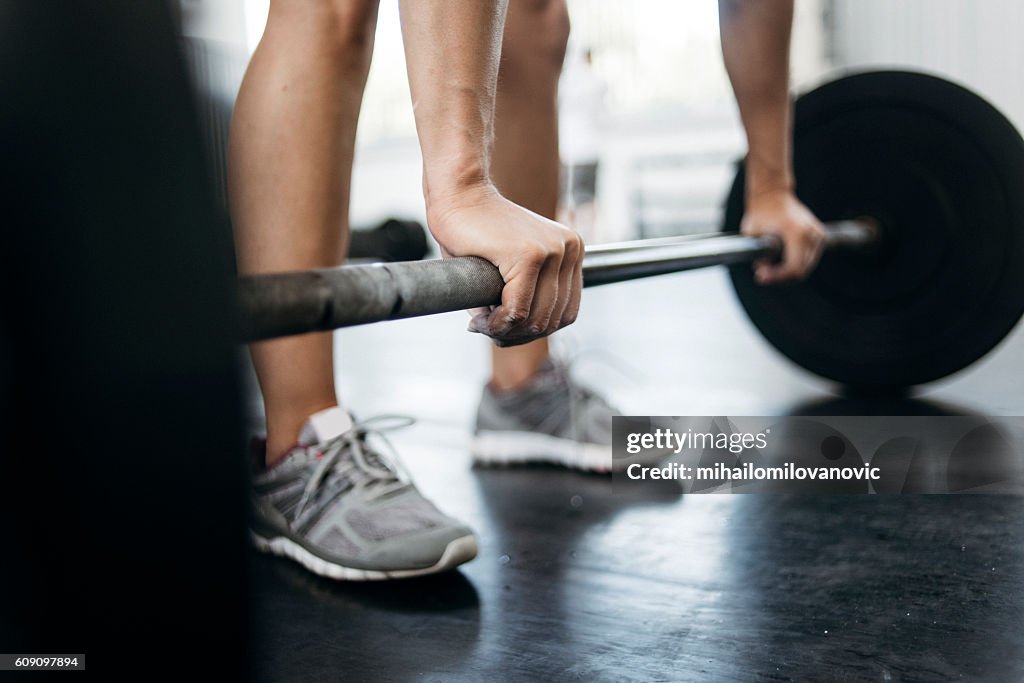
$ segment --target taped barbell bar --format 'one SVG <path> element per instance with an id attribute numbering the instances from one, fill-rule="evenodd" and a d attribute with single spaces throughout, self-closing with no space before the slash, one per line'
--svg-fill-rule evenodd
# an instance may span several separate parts
<path id="1" fill-rule="evenodd" d="M 426 261 L 352 266 L 242 277 L 238 284 L 245 340 L 251 341 L 499 304 L 504 283 L 496 266 L 476 256 Z M 587 248 L 583 266 L 584 288 L 707 267 L 779 258 L 782 244 L 775 236 L 755 237 L 715 233 L 701 236 L 634 241 Z M 877 240 L 877 227 L 870 220 L 849 220 L 826 225 L 827 248 L 865 248 Z"/>

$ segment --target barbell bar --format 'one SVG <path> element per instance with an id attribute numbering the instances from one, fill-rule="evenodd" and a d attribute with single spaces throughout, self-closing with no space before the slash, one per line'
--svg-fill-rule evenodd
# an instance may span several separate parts
<path id="1" fill-rule="evenodd" d="M 500 304 L 504 282 L 497 268 L 482 258 L 462 257 L 424 261 L 361 265 L 241 277 L 239 281 L 239 299 L 244 325 L 243 339 L 251 341 Z M 781 240 L 772 235 L 754 237 L 737 234 L 712 233 L 698 236 L 645 240 L 587 247 L 583 265 L 583 286 L 590 287 L 706 267 L 781 258 Z M 847 220 L 826 225 L 826 248 L 865 248 L 875 243 L 878 229 L 870 220 Z"/>

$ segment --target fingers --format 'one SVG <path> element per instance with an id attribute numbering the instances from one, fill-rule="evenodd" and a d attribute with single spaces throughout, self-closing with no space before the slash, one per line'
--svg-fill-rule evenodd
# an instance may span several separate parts
<path id="1" fill-rule="evenodd" d="M 485 334 L 503 346 L 525 343 L 547 335 L 575 320 L 581 297 L 583 242 L 576 232 L 507 200 L 492 191 L 479 201 L 437 212 L 430 227 L 446 253 L 458 256 L 475 255 L 486 259 L 497 266 L 505 282 L 499 306 L 470 311 L 469 331 Z"/>
<path id="2" fill-rule="evenodd" d="M 481 332 L 493 338 L 500 347 L 526 343 L 548 335 L 574 321 L 578 312 L 581 297 L 583 242 L 577 233 L 566 229 L 544 248 L 530 252 L 515 273 L 507 277 L 501 304 L 490 311 L 476 311 L 469 325 L 470 331 Z"/>
<path id="3" fill-rule="evenodd" d="M 800 244 L 795 244 L 791 241 L 784 241 L 783 255 L 781 262 L 766 264 L 758 267 L 755 272 L 755 279 L 760 284 L 773 284 L 803 278 L 803 265 L 806 260 L 806 253 Z"/>
<path id="4" fill-rule="evenodd" d="M 575 322 L 580 308 L 582 293 L 583 253 L 583 242 L 581 237 L 579 243 L 580 253 L 572 269 L 570 276 L 570 280 L 571 294 L 566 308 L 563 312 L 560 323 L 560 327 L 564 327 L 570 325 Z"/>
<path id="5" fill-rule="evenodd" d="M 561 240 L 553 250 L 554 255 L 547 260 L 553 276 L 551 280 L 544 279 L 548 272 L 542 271 L 542 281 L 538 283 L 536 307 L 539 315 L 528 324 L 526 333 L 538 337 L 547 335 L 575 321 L 582 293 L 582 265 L 584 254 L 584 244 L 581 236 L 573 230 L 563 228 L 559 236 Z M 552 305 L 548 309 L 548 299 L 541 299 L 542 292 L 550 292 L 554 294 Z M 557 262 L 557 273 L 554 271 Z"/>
<path id="6" fill-rule="evenodd" d="M 559 283 L 559 289 L 562 296 L 562 307 L 556 307 L 553 320 L 555 330 L 568 325 L 575 321 L 580 304 L 582 283 L 582 259 L 584 252 L 583 240 L 578 233 L 572 231 L 566 243 L 565 255 L 562 262 Z"/>
<path id="7" fill-rule="evenodd" d="M 528 320 L 533 302 L 543 261 L 528 259 L 521 263 L 519 270 L 507 278 L 502 293 L 502 300 L 500 305 L 494 308 L 487 318 L 486 323 L 479 331 L 494 338 L 502 338 Z"/>
<path id="8" fill-rule="evenodd" d="M 826 243 L 826 232 L 824 227 L 821 223 L 815 222 L 812 227 L 811 233 L 812 243 L 812 247 L 808 262 L 806 266 L 806 272 L 811 272 L 818 264 L 824 251 Z"/>
<path id="9" fill-rule="evenodd" d="M 558 326 L 553 327 L 551 323 L 555 312 L 559 307 L 564 305 L 565 292 L 561 291 L 560 282 L 561 265 L 564 257 L 564 247 L 560 244 L 552 247 L 550 252 L 541 269 L 535 292 L 534 299 L 528 319 L 518 330 L 513 330 L 516 334 L 537 338 L 552 333 Z"/>
<path id="10" fill-rule="evenodd" d="M 495 307 L 490 307 L 476 308 L 466 311 L 470 316 L 470 320 L 467 326 L 467 331 L 477 333 L 484 333 L 487 328 L 488 321 Z"/>
<path id="11" fill-rule="evenodd" d="M 817 264 L 824 249 L 825 239 L 824 229 L 818 222 L 803 224 L 780 233 L 784 243 L 783 256 L 782 261 L 777 263 L 758 262 L 755 266 L 755 280 L 761 284 L 773 284 L 807 278 Z"/>
<path id="12" fill-rule="evenodd" d="M 491 313 L 485 333 L 489 336 L 509 342 L 522 343 L 550 334 L 553 330 L 550 326 L 553 312 L 559 304 L 559 275 L 564 254 L 562 243 L 553 242 L 545 246 L 536 246 L 526 252 L 517 264 L 517 268 L 507 278 L 502 294 L 502 303 Z"/>

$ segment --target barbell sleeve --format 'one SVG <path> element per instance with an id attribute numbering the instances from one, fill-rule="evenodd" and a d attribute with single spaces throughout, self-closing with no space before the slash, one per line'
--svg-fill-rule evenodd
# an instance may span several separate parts
<path id="1" fill-rule="evenodd" d="M 495 265 L 476 257 L 460 257 L 448 259 L 351 266 L 239 277 L 238 296 L 244 341 L 252 341 L 499 304 L 504 281 Z M 583 268 L 584 286 L 588 287 L 718 265 L 748 262 L 763 258 L 779 258 L 782 242 L 775 236 L 752 237 L 738 234 L 715 233 L 710 235 L 660 239 L 587 247 Z M 826 225 L 826 247 L 864 247 L 874 242 L 877 231 L 870 221 L 858 220 L 833 223 Z"/>

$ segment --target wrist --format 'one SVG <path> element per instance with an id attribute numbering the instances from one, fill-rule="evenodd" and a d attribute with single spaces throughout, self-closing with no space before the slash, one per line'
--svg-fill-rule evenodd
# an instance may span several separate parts
<path id="1" fill-rule="evenodd" d="M 439 231 L 443 232 L 451 216 L 461 209 L 480 206 L 500 196 L 496 188 L 490 180 L 482 177 L 457 180 L 449 178 L 443 183 L 430 187 L 425 175 L 424 189 L 427 221 L 432 232 L 437 236 Z"/>
<path id="2" fill-rule="evenodd" d="M 776 196 L 782 194 L 791 195 L 795 194 L 795 181 L 791 172 L 787 169 L 776 167 L 770 168 L 748 162 L 746 167 L 745 188 L 745 194 L 748 202 L 769 196 Z"/>
<path id="3" fill-rule="evenodd" d="M 429 211 L 430 205 L 447 203 L 454 198 L 473 193 L 492 186 L 486 157 L 482 154 L 463 154 L 454 153 L 439 161 L 425 160 L 423 170 L 423 186 L 424 198 Z"/>

